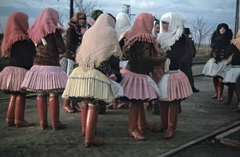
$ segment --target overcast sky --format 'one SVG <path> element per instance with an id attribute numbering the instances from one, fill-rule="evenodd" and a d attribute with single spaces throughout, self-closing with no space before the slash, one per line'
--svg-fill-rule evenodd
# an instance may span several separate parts
<path id="1" fill-rule="evenodd" d="M 164 13 L 171 12 L 180 12 L 187 18 L 186 27 L 189 21 L 194 21 L 197 17 L 201 17 L 208 21 L 210 25 L 216 24 L 223 23 L 223 22 L 228 24 L 230 28 L 234 31 L 235 24 L 235 20 L 236 0 L 118 0 L 120 1 L 112 0 L 96 0 L 96 10 L 99 6 L 106 13 L 110 13 L 115 16 L 120 12 L 123 11 L 124 4 L 129 4 L 131 7 L 131 13 L 137 15 L 142 12 L 148 12 L 153 14 L 158 20 Z M 4 31 L 6 23 L 8 17 L 12 12 L 19 11 L 25 12 L 29 17 L 29 24 L 31 25 L 42 10 L 47 7 L 51 7 L 59 11 L 64 12 L 65 20 L 64 27 L 67 27 L 67 23 L 69 19 L 69 15 L 67 10 L 69 9 L 69 0 L 7 0 L 0 0 L 0 34 Z M 136 16 L 132 17 L 132 22 L 134 22 Z"/>

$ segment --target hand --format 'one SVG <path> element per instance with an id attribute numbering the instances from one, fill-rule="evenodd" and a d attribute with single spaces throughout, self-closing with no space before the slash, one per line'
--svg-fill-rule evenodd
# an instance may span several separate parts
<path id="1" fill-rule="evenodd" d="M 214 57 L 214 59 L 217 55 L 216 51 L 215 49 L 212 53 L 212 57 Z"/>
<path id="2" fill-rule="evenodd" d="M 160 61 L 161 59 L 161 63 L 165 63 L 165 62 L 167 58 L 166 56 L 161 56 Z"/>
<path id="3" fill-rule="evenodd" d="M 113 74 L 112 74 L 108 77 L 111 79 L 115 81 L 117 80 L 117 77 Z"/>

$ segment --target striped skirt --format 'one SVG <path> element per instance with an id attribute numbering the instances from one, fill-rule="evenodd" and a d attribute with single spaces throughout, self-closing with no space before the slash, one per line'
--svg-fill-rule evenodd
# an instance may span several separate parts
<path id="1" fill-rule="evenodd" d="M 22 84 L 21 87 L 27 90 L 28 91 L 36 92 L 53 93 L 62 93 L 65 88 L 67 80 L 67 75 L 62 69 L 60 66 L 48 66 L 38 65 L 34 65 L 26 74 Z"/>
<path id="2" fill-rule="evenodd" d="M 110 81 L 106 76 L 97 70 L 96 69 L 92 69 L 86 72 L 82 71 L 80 67 L 76 67 L 69 76 L 68 78 L 66 87 L 62 95 L 63 98 L 73 99 L 77 101 L 80 101 L 84 99 L 92 99 L 104 101 L 104 102 L 109 103 L 114 99 L 117 97 L 111 82 Z"/>

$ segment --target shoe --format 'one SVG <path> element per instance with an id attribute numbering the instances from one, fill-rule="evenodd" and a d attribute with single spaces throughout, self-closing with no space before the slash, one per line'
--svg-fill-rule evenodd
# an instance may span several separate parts
<path id="1" fill-rule="evenodd" d="M 128 129 L 130 130 L 128 132 L 130 136 L 138 140 L 145 140 L 146 139 L 138 129 L 132 130 Z"/>
<path id="2" fill-rule="evenodd" d="M 86 147 L 95 146 L 99 146 L 103 145 L 103 140 L 99 140 L 95 138 L 93 140 L 87 139 L 85 139 L 85 145 Z"/>
<path id="3" fill-rule="evenodd" d="M 240 113 L 240 108 L 238 108 L 233 111 L 236 112 Z"/>
<path id="4" fill-rule="evenodd" d="M 212 96 L 212 99 L 217 99 L 217 94 L 216 94 Z"/>
<path id="5" fill-rule="evenodd" d="M 194 88 L 196 87 L 192 88 L 192 91 L 195 93 L 199 92 L 201 90 Z"/>

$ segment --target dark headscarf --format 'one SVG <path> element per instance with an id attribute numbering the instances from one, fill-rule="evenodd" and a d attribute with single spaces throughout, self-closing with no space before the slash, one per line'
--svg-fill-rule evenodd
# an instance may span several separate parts
<path id="1" fill-rule="evenodd" d="M 211 47 L 213 50 L 217 49 L 221 49 L 225 47 L 229 44 L 230 44 L 230 42 L 232 38 L 233 34 L 231 29 L 229 29 L 228 25 L 225 23 L 220 23 L 217 27 L 216 31 L 213 34 L 211 40 Z M 224 27 L 226 31 L 225 32 L 224 34 L 220 34 L 219 30 L 222 28 L 223 27 Z"/>

